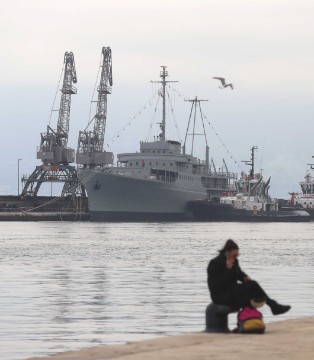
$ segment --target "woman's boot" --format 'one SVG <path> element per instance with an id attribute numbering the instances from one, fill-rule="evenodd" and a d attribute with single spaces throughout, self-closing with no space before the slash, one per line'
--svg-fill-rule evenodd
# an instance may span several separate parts
<path id="1" fill-rule="evenodd" d="M 283 314 L 290 310 L 291 308 L 291 306 L 287 305 L 282 305 L 277 303 L 276 301 L 269 298 L 268 298 L 266 302 L 266 303 L 270 308 L 272 312 L 273 315 L 278 315 Z"/>

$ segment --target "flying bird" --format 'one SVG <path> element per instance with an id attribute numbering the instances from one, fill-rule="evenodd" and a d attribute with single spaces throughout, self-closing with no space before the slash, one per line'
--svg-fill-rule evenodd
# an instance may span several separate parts
<path id="1" fill-rule="evenodd" d="M 227 84 L 225 81 L 225 78 L 219 77 L 213 77 L 213 79 L 216 79 L 221 81 L 222 86 L 218 87 L 222 89 L 223 89 L 229 86 L 232 90 L 234 88 L 232 83 Z"/>

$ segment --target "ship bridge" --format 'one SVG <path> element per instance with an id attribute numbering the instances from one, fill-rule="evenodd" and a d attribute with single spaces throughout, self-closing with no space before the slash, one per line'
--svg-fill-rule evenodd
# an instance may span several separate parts
<path id="1" fill-rule="evenodd" d="M 134 153 L 126 153 L 118 154 L 117 158 L 119 163 L 130 164 L 128 165 L 132 166 L 132 161 L 138 161 L 146 163 L 150 161 L 162 161 L 168 159 L 173 167 L 174 164 L 181 166 L 180 164 L 185 164 L 200 165 L 197 158 L 190 155 L 184 154 L 181 153 L 181 143 L 176 141 L 169 140 L 167 141 L 141 142 L 140 145 L 140 152 Z"/>
<path id="2" fill-rule="evenodd" d="M 167 140 L 168 141 L 164 141 L 144 142 L 140 142 L 140 152 L 143 153 L 161 153 L 166 154 L 164 153 L 173 154 L 181 154 L 181 143 L 177 141 Z"/>
<path id="3" fill-rule="evenodd" d="M 170 156 L 170 154 L 157 154 L 149 155 L 138 153 L 122 154 L 118 155 L 118 164 L 124 164 L 124 166 L 128 166 L 133 167 L 131 166 L 137 165 L 135 167 L 140 164 L 142 168 L 146 165 L 160 166 L 168 166 L 172 167 L 177 166 L 179 170 L 187 172 L 192 172 L 192 168 L 204 167 L 204 163 L 197 163 L 197 159 L 187 155 Z"/>
<path id="4" fill-rule="evenodd" d="M 314 178 L 309 174 L 308 173 L 305 177 L 305 180 L 300 182 L 299 184 L 300 184 L 302 191 L 303 194 L 314 194 Z"/>

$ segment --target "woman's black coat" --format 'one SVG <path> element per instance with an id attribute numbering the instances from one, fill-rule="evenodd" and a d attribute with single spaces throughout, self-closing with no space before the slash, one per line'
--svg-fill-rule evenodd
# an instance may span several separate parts
<path id="1" fill-rule="evenodd" d="M 207 277 L 209 291 L 212 299 L 214 303 L 220 304 L 224 304 L 229 305 L 233 307 L 237 307 L 237 304 L 234 304 L 234 298 L 235 292 L 239 293 L 236 289 L 240 290 L 237 285 L 239 280 L 242 283 L 247 275 L 242 271 L 239 265 L 238 260 L 236 260 L 232 268 L 228 269 L 226 265 L 226 257 L 224 253 L 220 253 L 219 255 L 210 261 L 207 270 L 208 279 Z"/>

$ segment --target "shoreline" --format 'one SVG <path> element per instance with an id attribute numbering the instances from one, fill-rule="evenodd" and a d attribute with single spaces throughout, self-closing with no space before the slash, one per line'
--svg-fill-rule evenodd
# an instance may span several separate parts
<path id="1" fill-rule="evenodd" d="M 27 358 L 26 360 L 102 360 L 109 359 L 130 360 L 155 360 L 159 359 L 180 360 L 189 359 L 206 360 L 211 358 L 219 360 L 239 360 L 246 359 L 263 360 L 267 359 L 276 360 L 286 360 L 297 359 L 308 360 L 313 359 L 314 316 L 274 322 L 266 324 L 266 333 L 261 335 L 255 334 L 219 334 L 202 332 L 182 335 L 163 337 L 135 342 L 131 342 L 121 345 L 105 345 L 60 353 L 53 355 Z"/>
<path id="2" fill-rule="evenodd" d="M 42 221 L 90 221 L 90 213 L 78 213 L 66 211 L 58 211 L 36 212 L 14 211 L 9 212 L 0 212 L 0 221 L 27 221 L 31 222 Z"/>

